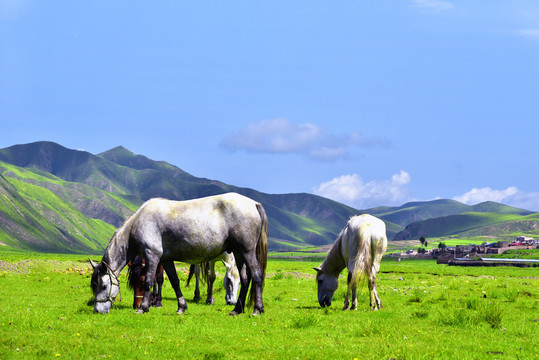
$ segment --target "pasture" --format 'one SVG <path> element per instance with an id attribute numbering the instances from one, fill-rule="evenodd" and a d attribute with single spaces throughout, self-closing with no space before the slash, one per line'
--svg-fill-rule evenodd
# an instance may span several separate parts
<path id="1" fill-rule="evenodd" d="M 2 251 L 0 255 L 0 359 L 50 358 L 81 359 L 141 359 L 145 358 L 248 359 L 490 359 L 539 359 L 539 271 L 535 268 L 477 268 L 451 267 L 428 260 L 408 260 L 399 263 L 384 259 L 377 281 L 379 294 L 384 308 L 377 312 L 369 311 L 368 290 L 364 288 L 358 292 L 358 311 L 342 312 L 346 287 L 346 273 L 342 273 L 332 308 L 321 309 L 317 301 L 313 267 L 320 264 L 321 259 L 296 260 L 269 259 L 264 294 L 265 313 L 257 317 L 246 314 L 234 317 L 227 315 L 234 307 L 225 305 L 222 283 L 223 265 L 218 264 L 214 306 L 192 302 L 193 288 L 181 288 L 189 303 L 185 315 L 176 315 L 177 303 L 170 283 L 166 279 L 163 291 L 163 308 L 152 308 L 147 314 L 136 314 L 131 307 L 133 295 L 126 286 L 125 268 L 121 276 L 123 302 L 116 302 L 109 314 L 94 314 L 90 284 L 91 271 L 85 257 L 74 255 L 33 254 Z M 187 277 L 188 265 L 177 263 L 178 274 L 183 285 Z M 95 260 L 100 260 L 100 256 L 91 256 Z"/>

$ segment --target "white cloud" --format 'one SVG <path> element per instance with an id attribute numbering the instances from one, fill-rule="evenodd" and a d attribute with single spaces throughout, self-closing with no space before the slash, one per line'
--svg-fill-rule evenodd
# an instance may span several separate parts
<path id="1" fill-rule="evenodd" d="M 449 10 L 453 9 L 454 7 L 453 3 L 449 2 L 450 1 L 436 0 L 412 0 L 414 4 L 415 7 L 422 8 L 428 10 L 437 12 Z"/>
<path id="2" fill-rule="evenodd" d="M 378 181 L 373 180 L 365 183 L 358 174 L 347 175 L 343 175 L 324 183 L 313 189 L 315 194 L 335 200 L 359 209 L 363 209 L 376 206 L 389 205 L 400 205 L 404 202 L 410 200 L 406 186 L 410 183 L 411 179 L 410 175 L 405 171 L 401 170 L 398 174 L 394 174 L 390 180 Z"/>
<path id="3" fill-rule="evenodd" d="M 521 30 L 517 30 L 517 34 L 525 37 L 537 39 L 539 40 L 539 29 L 519 29 Z"/>
<path id="4" fill-rule="evenodd" d="M 502 203 L 506 199 L 511 196 L 512 196 L 518 192 L 518 189 L 515 187 L 509 187 L 504 190 L 494 190 L 489 187 L 483 188 L 474 188 L 463 195 L 454 197 L 454 199 L 463 203 L 471 205 L 487 201 L 493 201 Z"/>
<path id="5" fill-rule="evenodd" d="M 220 145 L 225 148 L 232 150 L 245 150 L 250 152 L 269 153 L 289 153 L 301 154 L 317 161 L 333 161 L 345 158 L 350 154 L 350 147 L 356 147 L 368 148 L 378 146 L 385 147 L 389 146 L 389 141 L 376 137 L 364 137 L 357 132 L 353 132 L 340 136 L 329 133 L 326 129 L 312 123 L 296 124 L 285 118 L 277 118 L 270 120 L 265 120 L 249 124 L 244 128 L 223 138 Z"/>
<path id="6" fill-rule="evenodd" d="M 453 199 L 469 205 L 473 205 L 479 203 L 487 201 L 492 201 L 524 209 L 535 211 L 539 210 L 539 193 L 527 192 L 523 192 L 513 185 L 503 190 L 490 189 L 490 187 L 478 188 L 474 188 L 462 195 L 454 197 Z"/>
<path id="7" fill-rule="evenodd" d="M 304 124 L 294 124 L 284 118 L 277 118 L 272 120 L 264 120 L 257 123 L 250 123 L 243 129 L 238 132 L 229 135 L 222 140 L 221 144 L 226 147 L 237 148 L 241 148 L 256 152 L 283 153 L 295 152 L 300 150 L 320 137 L 322 129 L 316 125 L 308 123 Z"/>

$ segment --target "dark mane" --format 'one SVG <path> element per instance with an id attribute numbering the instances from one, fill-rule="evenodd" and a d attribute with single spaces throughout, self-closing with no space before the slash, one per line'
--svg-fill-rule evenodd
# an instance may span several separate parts
<path id="1" fill-rule="evenodd" d="M 141 257 L 137 256 L 136 256 L 131 263 L 131 266 L 128 267 L 128 270 L 127 275 L 128 279 L 127 283 L 129 288 L 131 289 L 135 289 L 136 285 L 140 282 L 140 277 L 145 274 L 145 270 L 146 268 L 147 267 L 143 266 L 143 261 Z"/>

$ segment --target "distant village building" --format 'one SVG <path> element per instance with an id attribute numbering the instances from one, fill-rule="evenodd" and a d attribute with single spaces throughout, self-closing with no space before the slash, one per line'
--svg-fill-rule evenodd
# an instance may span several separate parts
<path id="1" fill-rule="evenodd" d="M 386 256 L 395 257 L 397 261 L 400 261 L 408 258 L 423 259 L 437 259 L 437 263 L 442 264 L 446 264 L 453 259 L 464 258 L 489 257 L 483 255 L 490 254 L 501 254 L 505 251 L 510 250 L 539 248 L 539 241 L 529 237 L 519 236 L 514 242 L 510 243 L 507 241 L 499 241 L 495 243 L 491 243 L 485 242 L 480 245 L 471 244 L 469 245 L 458 245 L 454 247 L 447 247 L 444 249 L 426 249 L 425 253 L 421 254 L 416 250 L 412 249 L 397 253 L 389 254 Z"/>

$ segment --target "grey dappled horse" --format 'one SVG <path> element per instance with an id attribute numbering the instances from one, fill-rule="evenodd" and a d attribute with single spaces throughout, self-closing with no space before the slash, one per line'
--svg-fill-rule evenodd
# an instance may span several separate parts
<path id="1" fill-rule="evenodd" d="M 206 304 L 214 304 L 213 289 L 213 285 L 216 278 L 215 267 L 215 262 L 221 260 L 225 266 L 226 270 L 223 280 L 223 286 L 225 290 L 225 300 L 227 305 L 235 305 L 237 302 L 237 295 L 240 285 L 240 276 L 235 261 L 234 254 L 225 252 L 213 260 L 199 265 L 191 265 L 190 268 L 186 286 L 188 287 L 192 276 L 195 276 L 196 284 L 193 301 L 200 301 L 200 288 L 199 290 L 200 275 L 202 271 L 202 279 L 207 283 L 207 293 Z"/>
<path id="2" fill-rule="evenodd" d="M 233 253 L 240 273 L 241 285 L 237 303 L 230 314 L 235 315 L 244 312 L 249 284 L 251 283 L 249 303 L 254 303 L 254 316 L 264 312 L 262 294 L 267 262 L 268 230 L 267 217 L 262 205 L 235 192 L 203 198 L 185 201 L 173 201 L 162 199 L 153 199 L 146 202 L 127 220 L 117 229 L 105 251 L 100 264 L 91 263 L 94 268 L 91 283 L 95 298 L 94 312 L 107 313 L 120 290 L 118 277 L 121 271 L 131 259 L 138 255 L 145 257 L 148 269 L 145 281 L 145 292 L 141 306 L 142 312 L 148 312 L 150 304 L 150 289 L 153 284 L 158 263 L 161 262 L 175 291 L 178 304 L 177 314 L 183 314 L 187 308 L 187 304 L 180 289 L 178 277 L 174 265 L 174 260 L 192 264 L 199 264 L 213 259 L 225 251 Z"/>
<path id="3" fill-rule="evenodd" d="M 348 287 L 343 310 L 357 309 L 357 285 L 363 276 L 367 277 L 370 293 L 370 303 L 371 309 L 376 310 L 382 306 L 376 290 L 375 278 L 380 268 L 381 259 L 387 247 L 386 227 L 383 221 L 373 216 L 365 214 L 360 216 L 355 216 L 351 218 L 328 253 L 327 257 L 318 268 L 314 268 L 317 272 L 316 278 L 318 285 L 318 300 L 321 307 L 330 306 L 334 293 L 338 286 L 338 276 L 344 269 L 348 267 Z M 352 305 L 350 308 L 350 293 L 352 291 Z"/>

